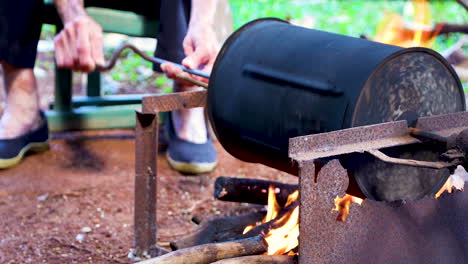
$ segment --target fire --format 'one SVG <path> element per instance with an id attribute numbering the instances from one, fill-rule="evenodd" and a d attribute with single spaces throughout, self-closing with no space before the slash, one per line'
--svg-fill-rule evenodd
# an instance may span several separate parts
<path id="1" fill-rule="evenodd" d="M 270 228 L 268 232 L 264 237 L 268 245 L 268 250 L 266 254 L 270 255 L 297 254 L 292 250 L 299 246 L 298 236 L 299 238 L 299 207 L 298 203 L 299 195 L 299 190 L 289 195 L 286 204 L 282 208 L 278 203 L 276 199 L 275 190 L 274 186 L 269 186 L 267 212 L 262 222 L 257 224 L 257 226 L 263 224 L 270 223 Z M 363 201 L 362 199 L 347 194 L 341 198 L 337 196 L 335 200 L 335 210 L 339 212 L 337 219 L 337 221 L 345 221 L 346 217 L 349 213 L 349 206 L 354 203 L 361 205 Z M 256 226 L 247 226 L 244 230 L 244 234 L 256 227 Z"/>
<path id="2" fill-rule="evenodd" d="M 454 188 L 457 190 L 463 190 L 464 186 L 465 180 L 468 180 L 468 175 L 466 171 L 461 167 L 459 166 L 455 171 L 455 173 L 449 177 L 445 183 L 440 190 L 436 193 L 435 198 L 439 198 L 446 190 L 448 193 L 452 193 Z"/>
<path id="3" fill-rule="evenodd" d="M 353 204 L 357 204 L 361 205 L 363 201 L 363 199 L 347 194 L 346 194 L 342 197 L 336 196 L 335 200 L 335 208 L 334 210 L 339 212 L 336 220 L 338 221 L 345 222 L 346 218 L 349 213 L 349 209 L 352 203 Z"/>
<path id="4" fill-rule="evenodd" d="M 442 24 L 434 30 L 431 24 L 430 6 L 427 0 L 413 0 L 412 4 L 409 9 L 413 15 L 413 21 L 410 23 L 404 20 L 402 16 L 392 13 L 386 15 L 377 28 L 377 34 L 374 40 L 378 42 L 400 46 L 405 47 L 413 47 L 417 46 L 428 47 L 432 47 L 434 40 L 440 31 Z"/>
<path id="5" fill-rule="evenodd" d="M 266 254 L 270 255 L 297 254 L 291 251 L 298 246 L 299 226 L 299 205 L 294 204 L 298 199 L 299 195 L 299 191 L 296 191 L 289 196 L 283 209 L 278 204 L 276 198 L 274 186 L 269 186 L 267 213 L 261 224 L 271 222 L 271 227 L 269 231 L 264 237 L 268 245 L 268 250 Z M 244 234 L 254 228 L 256 226 L 247 226 L 244 230 Z M 284 212 L 281 216 L 282 210 L 285 208 L 291 209 Z"/>

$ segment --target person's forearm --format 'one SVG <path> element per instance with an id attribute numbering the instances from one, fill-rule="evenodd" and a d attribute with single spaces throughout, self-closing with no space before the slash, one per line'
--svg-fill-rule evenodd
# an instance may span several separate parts
<path id="1" fill-rule="evenodd" d="M 214 20 L 217 3 L 218 0 L 192 0 L 191 16 L 190 20 L 190 24 L 199 23 L 211 25 L 214 23 Z"/>
<path id="2" fill-rule="evenodd" d="M 55 5 L 60 16 L 62 20 L 63 24 L 65 24 L 71 21 L 76 17 L 82 15 L 86 15 L 86 12 L 85 12 L 83 0 L 55 0 Z"/>

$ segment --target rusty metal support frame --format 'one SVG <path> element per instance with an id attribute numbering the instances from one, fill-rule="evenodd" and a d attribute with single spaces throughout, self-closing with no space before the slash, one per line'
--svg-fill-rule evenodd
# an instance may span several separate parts
<path id="1" fill-rule="evenodd" d="M 335 208 L 334 200 L 336 196 L 344 197 L 349 181 L 346 171 L 340 164 L 338 160 L 332 160 L 321 169 L 316 178 L 314 161 L 299 161 L 300 193 L 300 211 L 299 264 L 307 264 L 334 263 L 338 264 L 363 263 L 464 263 L 468 260 L 468 239 L 467 235 L 468 225 L 466 219 L 468 215 L 468 195 L 466 191 L 443 195 L 438 199 L 426 199 L 397 205 L 393 205 L 366 199 L 361 205 L 353 204 L 345 222 L 336 221 L 338 212 L 332 210 Z"/>
<path id="2" fill-rule="evenodd" d="M 331 160 L 318 171 L 313 163 L 317 159 L 327 157 L 338 158 L 339 155 L 356 151 L 370 151 L 380 148 L 409 144 L 417 141 L 409 136 L 406 121 L 400 121 L 384 124 L 354 128 L 322 134 L 291 138 L 289 145 L 289 156 L 299 164 L 300 212 L 300 233 L 299 260 L 300 264 L 317 263 L 464 263 L 468 260 L 468 237 L 466 236 L 468 211 L 468 195 L 466 191 L 443 196 L 438 199 L 427 199 L 394 205 L 367 199 L 360 205 L 352 205 L 345 223 L 336 221 L 337 212 L 333 211 L 335 197 L 344 195 L 349 183 L 347 172 L 341 165 L 338 159 Z M 453 114 L 420 118 L 416 126 L 417 128 L 446 136 L 459 132 L 468 126 L 468 113 Z"/>
<path id="3" fill-rule="evenodd" d="M 186 108 L 203 107 L 206 103 L 206 89 L 201 91 L 185 92 L 148 96 L 142 99 L 142 112 L 136 112 L 136 132 L 135 155 L 134 224 L 134 248 L 132 252 L 133 257 L 154 257 L 160 255 L 162 251 L 156 246 L 157 240 L 157 227 L 156 218 L 158 177 L 157 170 L 158 128 L 158 112 L 167 112 Z"/>
<path id="4" fill-rule="evenodd" d="M 446 141 L 450 135 L 457 134 L 464 130 L 468 129 L 468 113 L 464 112 L 455 113 L 442 115 L 425 117 L 419 118 L 415 128 L 409 128 L 406 120 L 397 121 L 367 126 L 346 129 L 325 133 L 297 137 L 290 140 L 289 151 L 289 156 L 297 161 L 308 160 L 337 156 L 354 152 L 366 152 L 387 163 L 436 169 L 451 167 L 456 167 L 461 161 L 446 162 L 442 161 L 437 162 L 395 158 L 387 156 L 378 149 L 393 147 L 421 142 L 414 135 L 423 135 L 439 142 Z"/>

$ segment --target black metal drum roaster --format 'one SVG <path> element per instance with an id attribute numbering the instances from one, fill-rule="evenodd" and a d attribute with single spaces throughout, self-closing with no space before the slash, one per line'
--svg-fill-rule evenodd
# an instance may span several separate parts
<path id="1" fill-rule="evenodd" d="M 464 93 L 460 82 L 452 67 L 437 53 L 427 48 L 403 48 L 291 25 L 278 19 L 260 19 L 247 24 L 231 35 L 222 48 L 213 68 L 209 84 L 207 109 L 210 121 L 220 142 L 229 153 L 243 161 L 259 163 L 297 175 L 297 167 L 288 157 L 288 140 L 292 137 L 326 132 L 353 127 L 404 119 L 414 124 L 417 117 L 465 111 Z M 447 179 L 449 171 L 418 168 L 384 163 L 364 154 L 354 154 L 342 159 L 342 164 L 355 179 L 362 192 L 369 198 L 388 201 L 418 199 L 435 193 Z M 430 160 L 438 159 L 439 154 L 433 147 L 429 150 L 423 146 L 410 146 L 401 148 L 384 150 L 387 154 L 397 157 Z"/>

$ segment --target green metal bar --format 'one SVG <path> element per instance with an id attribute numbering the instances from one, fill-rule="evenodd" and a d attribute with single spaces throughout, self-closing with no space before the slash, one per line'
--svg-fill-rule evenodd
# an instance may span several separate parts
<path id="1" fill-rule="evenodd" d="M 87 75 L 87 96 L 94 97 L 100 97 L 101 95 L 101 73 L 99 72 L 92 72 Z"/>
<path id="2" fill-rule="evenodd" d="M 136 104 L 140 104 L 143 96 L 147 96 L 147 94 L 130 94 L 126 95 L 111 95 L 99 97 L 77 96 L 73 97 L 72 107 L 91 106 L 110 106 L 115 105 Z"/>
<path id="3" fill-rule="evenodd" d="M 86 10 L 89 16 L 96 20 L 96 22 L 100 24 L 105 32 L 111 32 L 123 34 L 131 36 L 142 37 L 148 37 L 155 38 L 158 33 L 158 20 L 153 18 L 149 18 L 127 11 L 116 10 L 104 8 L 94 7 L 87 7 Z"/>
<path id="4" fill-rule="evenodd" d="M 114 128 L 134 128 L 136 123 L 135 120 L 135 111 L 141 109 L 140 103 L 135 105 L 99 107 L 92 107 L 92 106 L 76 108 L 73 112 L 60 112 L 52 110 L 46 112 L 50 132 L 55 132 L 71 130 L 109 129 Z"/>
<path id="5" fill-rule="evenodd" d="M 71 106 L 72 88 L 72 73 L 70 70 L 57 68 L 55 65 L 55 85 L 54 110 L 62 112 L 68 112 L 72 110 Z"/>

